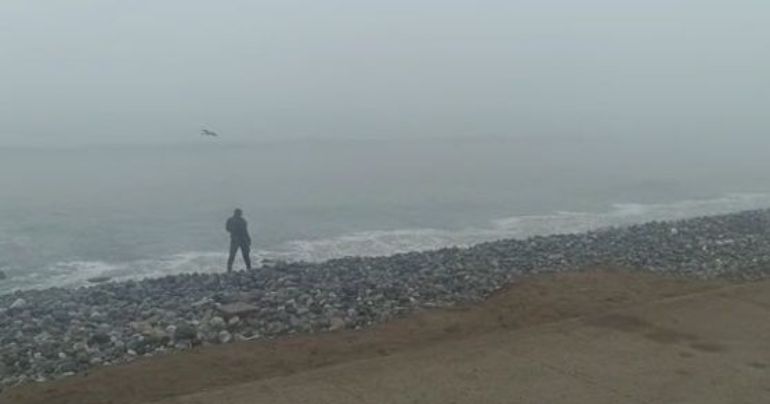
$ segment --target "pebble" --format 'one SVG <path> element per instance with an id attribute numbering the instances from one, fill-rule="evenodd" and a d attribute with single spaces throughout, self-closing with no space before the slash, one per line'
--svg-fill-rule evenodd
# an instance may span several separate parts
<path id="1" fill-rule="evenodd" d="M 225 321 L 222 317 L 217 316 L 212 318 L 209 322 L 210 326 L 214 329 L 216 330 L 220 330 L 225 328 L 227 323 Z"/>
<path id="2" fill-rule="evenodd" d="M 340 330 L 344 328 L 346 324 L 344 320 L 338 317 L 337 317 L 330 319 L 330 323 L 329 330 L 331 331 L 335 331 Z"/>
<path id="3" fill-rule="evenodd" d="M 22 298 L 17 298 L 9 307 L 9 309 L 21 309 L 25 307 L 27 303 L 26 304 L 26 300 Z"/>
<path id="4" fill-rule="evenodd" d="M 111 280 L 111 278 L 106 276 L 100 276 L 98 277 L 94 277 L 87 279 L 87 282 L 91 283 L 95 283 L 95 284 L 107 282 Z"/>
<path id="5" fill-rule="evenodd" d="M 232 340 L 232 335 L 227 331 L 222 330 L 218 335 L 218 339 L 221 344 L 225 344 L 231 342 Z"/>
<path id="6" fill-rule="evenodd" d="M 189 324 L 184 323 L 177 326 L 173 333 L 175 341 L 192 341 L 197 339 L 197 331 L 195 327 Z"/>

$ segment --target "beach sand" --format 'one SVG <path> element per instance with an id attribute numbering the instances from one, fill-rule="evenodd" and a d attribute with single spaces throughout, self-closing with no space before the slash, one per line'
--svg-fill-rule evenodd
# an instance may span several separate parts
<path id="1" fill-rule="evenodd" d="M 627 313 L 641 308 L 699 299 L 709 302 L 724 298 L 737 288 L 770 288 L 770 284 L 760 282 L 742 285 L 720 281 L 700 281 L 634 273 L 607 268 L 594 268 L 587 271 L 525 277 L 480 305 L 423 311 L 370 329 L 291 337 L 268 341 L 245 342 L 144 359 L 127 365 L 107 368 L 53 382 L 20 386 L 0 394 L 0 402 L 20 404 L 40 403 L 105 404 L 151 403 L 166 400 L 170 403 L 217 402 L 282 402 L 277 397 L 292 397 L 290 393 L 306 394 L 310 401 L 288 398 L 284 402 L 327 402 L 314 389 L 328 390 L 330 385 L 316 386 L 319 377 L 350 368 L 365 380 L 348 381 L 351 385 L 331 389 L 348 398 L 357 396 L 350 391 L 372 384 L 364 375 L 387 381 L 387 373 L 410 374 L 418 366 L 446 362 L 440 369 L 462 369 L 464 360 L 457 361 L 456 355 L 469 355 L 467 371 L 473 373 L 473 367 L 483 370 L 486 362 L 471 365 L 474 357 L 488 357 L 485 347 L 501 350 L 501 341 L 523 339 L 530 348 L 527 352 L 573 350 L 569 348 L 549 347 L 549 337 L 576 329 L 591 329 L 600 336 L 631 337 L 635 333 L 646 333 L 648 341 L 663 348 L 676 349 L 677 343 L 688 343 L 696 348 L 671 352 L 686 363 L 686 356 L 709 351 L 721 351 L 723 343 L 691 333 L 657 325 L 657 314 L 633 315 Z M 407 402 L 416 389 L 377 391 L 376 386 L 371 389 L 372 398 L 380 394 L 384 402 Z M 757 371 L 770 367 L 770 347 L 765 343 L 758 348 L 755 360 L 744 360 Z M 709 323 L 707 304 L 703 304 L 687 317 Z M 769 330 L 770 311 L 766 306 L 759 314 L 755 311 L 746 312 L 746 316 L 764 315 L 765 322 L 758 329 Z M 436 386 L 426 386 L 426 392 L 446 391 L 440 384 L 448 382 L 436 374 Z M 640 347 L 638 360 L 655 357 L 650 347 Z M 726 316 L 715 316 L 713 321 L 741 320 L 741 312 Z M 682 377 L 695 372 L 684 363 L 676 369 Z M 607 363 L 607 368 L 626 368 L 635 364 Z M 532 390 L 539 382 L 532 380 L 522 392 Z M 250 388 L 258 390 L 264 397 L 257 401 L 250 401 L 257 396 Z M 741 330 L 742 323 L 719 327 Z M 634 344 L 630 341 L 626 350 L 633 354 Z M 750 343 L 756 335 L 749 333 L 745 337 Z M 770 386 L 756 385 L 757 393 Z M 626 380 L 630 387 L 642 381 Z M 758 319 L 746 317 L 745 321 L 753 324 Z M 346 380 L 344 376 L 327 376 L 337 380 Z M 621 386 L 614 386 L 609 391 L 622 391 Z M 511 383 L 500 385 L 506 392 Z M 606 362 L 613 357 L 596 358 Z M 542 346 L 538 346 L 538 334 L 542 339 Z M 513 379 L 513 385 L 525 382 Z M 487 397 L 488 402 L 510 402 L 493 400 Z M 662 312 L 676 312 L 675 307 Z M 769 371 L 763 374 L 770 381 Z"/>

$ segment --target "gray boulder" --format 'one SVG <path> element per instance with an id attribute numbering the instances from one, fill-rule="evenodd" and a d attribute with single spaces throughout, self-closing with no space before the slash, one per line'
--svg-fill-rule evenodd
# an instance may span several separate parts
<path id="1" fill-rule="evenodd" d="M 192 341 L 197 339 L 197 332 L 196 328 L 191 325 L 186 323 L 178 324 L 174 333 L 174 338 L 176 341 L 187 340 Z"/>

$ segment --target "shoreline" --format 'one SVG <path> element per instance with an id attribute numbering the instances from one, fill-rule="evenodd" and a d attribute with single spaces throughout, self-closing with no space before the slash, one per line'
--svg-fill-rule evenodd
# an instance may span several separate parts
<path id="1" fill-rule="evenodd" d="M 535 237 L 523 240 L 500 240 L 463 248 L 448 248 L 432 251 L 406 253 L 385 257 L 349 257 L 318 263 L 279 263 L 260 270 L 227 274 L 183 274 L 143 280 L 108 283 L 74 289 L 24 290 L 0 296 L 0 385 L 7 387 L 31 381 L 44 381 L 81 373 L 97 367 L 131 362 L 140 357 L 187 350 L 193 347 L 339 330 L 366 328 L 427 307 L 441 307 L 478 302 L 524 276 L 532 274 L 567 272 L 598 265 L 609 265 L 630 270 L 704 279 L 715 278 L 754 280 L 770 276 L 770 209 L 722 215 L 604 229 L 586 233 Z"/>
<path id="2" fill-rule="evenodd" d="M 599 204 L 592 209 L 562 210 L 551 210 L 526 213 L 526 209 L 513 216 L 501 213 L 469 220 L 457 225 L 440 226 L 366 226 L 362 229 L 303 236 L 296 233 L 293 237 L 261 240 L 252 252 L 255 260 L 320 262 L 351 256 L 379 257 L 409 252 L 429 251 L 450 247 L 467 247 L 481 243 L 509 239 L 523 239 L 539 236 L 582 233 L 610 227 L 620 227 L 656 221 L 672 221 L 697 217 L 721 215 L 770 207 L 770 193 L 726 193 L 698 199 L 676 198 L 659 200 L 655 202 Z M 151 254 L 139 254 L 129 258 L 94 256 L 53 255 L 44 262 L 23 264 L 24 260 L 15 264 L 0 263 L 0 267 L 9 277 L 0 283 L 0 295 L 26 290 L 59 287 L 73 288 L 93 285 L 88 279 L 106 277 L 116 282 L 154 278 L 185 273 L 214 273 L 222 271 L 222 264 L 227 260 L 227 251 L 219 248 L 214 251 L 210 247 L 215 245 L 222 246 L 218 241 L 209 240 L 192 248 L 163 248 Z M 161 246 L 166 242 L 165 237 L 152 240 L 151 244 Z M 22 242 L 18 247 L 23 249 L 27 242 Z M 60 233 L 56 238 L 70 237 Z M 14 260 L 12 250 L 7 258 Z M 53 223 L 40 223 L 44 226 Z"/>

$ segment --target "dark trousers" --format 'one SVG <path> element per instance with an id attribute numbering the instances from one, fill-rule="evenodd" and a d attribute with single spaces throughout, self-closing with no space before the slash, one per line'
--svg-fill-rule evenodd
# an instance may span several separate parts
<path id="1" fill-rule="evenodd" d="M 231 241 L 228 261 L 227 264 L 227 268 L 228 272 L 232 271 L 232 267 L 234 262 L 237 251 L 240 249 L 242 253 L 243 259 L 246 265 L 247 269 L 251 269 L 250 251 L 250 247 L 248 243 L 243 243 L 236 241 Z"/>

